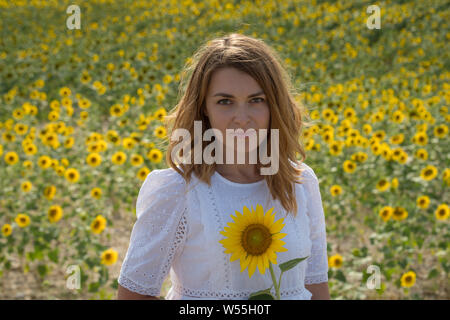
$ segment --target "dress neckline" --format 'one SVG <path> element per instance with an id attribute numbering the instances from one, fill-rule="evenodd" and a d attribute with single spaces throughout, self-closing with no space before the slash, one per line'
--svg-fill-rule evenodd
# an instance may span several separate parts
<path id="1" fill-rule="evenodd" d="M 215 176 L 221 181 L 226 184 L 237 187 L 246 188 L 250 187 L 257 186 L 264 183 L 265 181 L 265 179 L 260 180 L 255 182 L 249 183 L 242 183 L 234 182 L 224 177 L 219 173 L 216 170 L 213 175 Z"/>

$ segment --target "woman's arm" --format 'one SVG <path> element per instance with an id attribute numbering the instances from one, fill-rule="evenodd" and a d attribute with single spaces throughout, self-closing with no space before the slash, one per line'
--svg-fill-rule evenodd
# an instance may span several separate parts
<path id="1" fill-rule="evenodd" d="M 321 283 L 305 285 L 305 288 L 312 293 L 311 301 L 312 300 L 331 300 L 329 292 L 328 282 L 325 282 Z"/>
<path id="2" fill-rule="evenodd" d="M 153 296 L 143 295 L 133 292 L 123 287 L 119 284 L 118 287 L 118 291 L 117 300 L 161 300 L 158 298 Z"/>

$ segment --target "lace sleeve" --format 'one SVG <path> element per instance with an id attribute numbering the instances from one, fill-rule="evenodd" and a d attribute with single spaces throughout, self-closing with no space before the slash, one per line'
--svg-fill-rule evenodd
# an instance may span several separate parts
<path id="1" fill-rule="evenodd" d="M 307 264 L 304 284 L 312 284 L 326 282 L 328 281 L 328 268 L 327 245 L 325 219 L 318 179 L 314 172 L 310 167 L 303 163 L 305 169 L 305 183 L 304 181 L 307 197 L 307 212 L 310 222 L 310 238 L 312 243 L 311 254 L 307 260 Z"/>
<path id="2" fill-rule="evenodd" d="M 136 204 L 136 213 L 137 219 L 132 229 L 129 246 L 121 268 L 118 283 L 129 290 L 144 295 L 159 296 L 163 282 L 169 271 L 174 258 L 185 241 L 186 233 L 185 213 L 186 209 L 185 190 L 185 181 L 176 171 L 169 169 L 152 170 L 146 178 L 140 189 Z"/>

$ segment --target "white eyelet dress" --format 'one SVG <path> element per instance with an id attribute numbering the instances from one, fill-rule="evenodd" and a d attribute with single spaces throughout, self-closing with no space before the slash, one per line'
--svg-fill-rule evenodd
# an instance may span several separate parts
<path id="1" fill-rule="evenodd" d="M 276 253 L 278 265 L 294 258 L 309 257 L 290 270 L 283 274 L 280 293 L 281 299 L 300 300 L 310 300 L 312 295 L 303 285 L 328 282 L 328 267 L 325 219 L 318 180 L 313 170 L 306 164 L 295 165 L 305 169 L 302 175 L 303 184 L 295 184 L 298 207 L 297 217 L 287 214 L 278 200 L 272 201 L 265 179 L 254 183 L 243 184 L 230 181 L 216 172 L 211 176 L 211 187 L 201 181 L 193 174 L 189 184 L 172 168 L 154 170 L 147 176 L 140 189 L 136 205 L 137 219 L 133 227 L 127 252 L 121 268 L 118 283 L 129 290 L 144 295 L 160 296 L 163 280 L 169 274 L 172 285 L 165 299 L 193 299 L 246 300 L 251 293 L 271 287 L 272 283 L 269 269 L 262 275 L 257 268 L 250 279 L 246 268 L 242 273 L 239 260 L 230 262 L 231 254 L 225 254 L 223 246 L 218 241 L 225 238 L 220 233 L 229 222 L 233 222 L 231 215 L 235 215 L 235 211 L 243 212 L 243 206 L 256 208 L 256 204 L 261 204 L 265 212 L 273 206 L 276 220 L 286 216 L 282 232 L 287 234 L 282 240 L 287 244 L 283 245 L 289 251 Z M 274 270 L 277 281 L 281 272 L 276 264 Z"/>

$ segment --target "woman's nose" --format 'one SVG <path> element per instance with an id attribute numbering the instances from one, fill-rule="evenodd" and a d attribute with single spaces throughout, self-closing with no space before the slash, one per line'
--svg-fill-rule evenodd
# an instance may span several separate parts
<path id="1" fill-rule="evenodd" d="M 248 109 L 248 107 L 246 106 L 242 106 L 242 105 L 237 108 L 236 107 L 236 111 L 234 117 L 235 122 L 241 126 L 243 126 L 247 124 L 250 120 Z M 242 129 L 246 129 L 245 127 Z"/>

